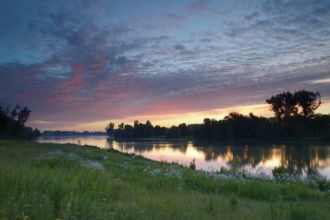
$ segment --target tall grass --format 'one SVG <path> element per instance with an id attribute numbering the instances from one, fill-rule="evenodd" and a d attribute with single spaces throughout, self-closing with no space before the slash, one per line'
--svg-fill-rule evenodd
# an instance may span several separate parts
<path id="1" fill-rule="evenodd" d="M 30 142 L 8 141 L 0 141 L 0 219 L 305 219 L 327 219 L 330 215 L 330 193 L 326 191 L 319 191 L 314 187 L 304 183 L 288 183 L 256 180 L 224 179 L 218 179 L 201 172 L 182 167 L 174 164 L 159 163 L 132 155 L 126 155 L 112 150 L 106 151 L 88 147 L 78 147 L 74 145 L 61 145 L 39 144 Z M 86 165 L 87 162 L 96 162 L 102 165 L 104 169 Z M 50 153 L 58 151 L 63 153 L 49 157 Z"/>

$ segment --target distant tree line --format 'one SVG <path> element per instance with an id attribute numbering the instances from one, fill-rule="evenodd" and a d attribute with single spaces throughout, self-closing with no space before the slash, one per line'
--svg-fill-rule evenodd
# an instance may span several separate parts
<path id="1" fill-rule="evenodd" d="M 50 130 L 46 130 L 42 132 L 42 136 L 99 136 L 106 135 L 106 132 L 95 132 L 85 131 L 81 132 L 75 131 L 66 131 L 56 130 L 54 131 Z"/>
<path id="2" fill-rule="evenodd" d="M 268 118 L 255 116 L 251 113 L 248 115 L 244 115 L 232 112 L 222 120 L 204 119 L 204 123 L 196 128 L 193 133 L 193 138 L 197 140 L 235 140 L 258 139 L 269 139 L 271 140 L 281 138 L 317 138 L 325 140 L 330 140 L 330 115 L 317 114 L 307 122 L 300 116 L 293 116 L 289 118 L 284 125 L 279 124 L 275 118 Z"/>
<path id="3" fill-rule="evenodd" d="M 252 113 L 245 115 L 233 112 L 221 120 L 205 118 L 203 124 L 187 125 L 183 123 L 178 126 L 173 126 L 169 128 L 157 126 L 153 126 L 149 120 L 145 124 L 135 121 L 133 126 L 121 123 L 116 130 L 113 123 L 109 123 L 106 129 L 107 134 L 112 137 L 119 139 L 136 138 L 145 138 L 156 137 L 175 138 L 190 137 L 196 140 L 205 140 L 209 141 L 216 140 L 236 140 L 259 139 L 296 138 L 306 138 L 310 137 L 325 140 L 330 140 L 330 115 L 319 114 L 315 114 L 315 110 L 321 105 L 321 96 L 319 92 L 312 92 L 304 90 L 300 90 L 295 92 L 283 92 L 270 97 L 266 102 L 270 105 L 270 109 L 274 112 L 274 117 L 269 118 L 256 116 Z"/>
<path id="4" fill-rule="evenodd" d="M 109 123 L 105 129 L 108 135 L 117 139 L 123 139 L 146 138 L 168 138 L 172 139 L 175 138 L 181 138 L 185 137 L 190 136 L 191 132 L 190 133 L 188 127 L 184 122 L 178 126 L 173 126 L 169 128 L 158 126 L 160 125 L 153 126 L 149 120 L 144 124 L 136 120 L 133 125 L 126 124 L 122 123 L 118 125 L 118 129 L 114 129 L 114 123 Z"/>
<path id="5" fill-rule="evenodd" d="M 2 104 L 0 104 L 0 138 L 15 138 L 34 139 L 40 136 L 40 132 L 38 129 L 34 129 L 34 130 L 30 127 L 26 127 L 25 124 L 27 121 L 30 115 L 31 111 L 30 109 L 26 107 L 21 107 L 19 104 L 12 108 L 10 105 Z"/>

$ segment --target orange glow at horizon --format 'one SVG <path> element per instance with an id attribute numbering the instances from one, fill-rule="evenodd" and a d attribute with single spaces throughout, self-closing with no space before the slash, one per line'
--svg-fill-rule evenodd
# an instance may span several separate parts
<path id="1" fill-rule="evenodd" d="M 74 126 L 67 128 L 59 129 L 62 130 L 70 130 L 83 131 L 87 130 L 92 131 L 103 131 L 106 125 L 110 122 L 115 123 L 115 128 L 122 122 L 126 124 L 133 124 L 135 120 L 137 120 L 142 123 L 145 123 L 148 119 L 154 126 L 157 125 L 168 127 L 174 125 L 178 125 L 182 123 L 191 124 L 198 124 L 203 123 L 204 118 L 209 118 L 218 120 L 222 119 L 231 112 L 236 112 L 242 114 L 248 114 L 252 111 L 255 115 L 268 117 L 272 116 L 272 112 L 269 111 L 267 104 L 258 104 L 260 105 L 243 106 L 239 106 L 230 108 L 220 109 L 215 109 L 206 111 L 196 112 L 190 112 L 178 114 L 151 115 L 147 116 L 143 115 L 143 116 L 139 115 L 125 118 L 121 119 L 117 119 L 109 120 L 78 124 Z"/>
<path id="2" fill-rule="evenodd" d="M 68 127 L 57 129 L 59 130 L 94 131 L 104 131 L 104 129 L 109 122 L 115 123 L 115 128 L 122 122 L 126 124 L 130 124 L 133 125 L 134 121 L 137 120 L 142 123 L 145 123 L 148 119 L 154 126 L 157 125 L 168 127 L 173 125 L 177 126 L 181 123 L 192 124 L 198 124 L 203 123 L 204 118 L 209 118 L 219 120 L 223 119 L 227 115 L 231 112 L 236 112 L 242 114 L 247 115 L 252 112 L 253 114 L 257 116 L 272 117 L 274 113 L 269 110 L 269 104 L 255 104 L 257 105 L 242 106 L 220 109 L 214 109 L 206 111 L 194 112 L 190 112 L 178 114 L 170 114 L 148 115 L 150 116 L 142 115 L 138 115 L 130 117 L 119 119 L 111 119 L 102 121 L 98 121 L 89 123 L 83 123 Z M 317 113 L 330 114 L 330 101 L 327 101 L 322 103 L 322 104 L 316 112 Z"/>

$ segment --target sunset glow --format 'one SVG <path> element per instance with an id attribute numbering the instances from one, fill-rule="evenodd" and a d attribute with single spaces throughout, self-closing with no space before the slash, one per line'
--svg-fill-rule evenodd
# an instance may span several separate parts
<path id="1" fill-rule="evenodd" d="M 301 1 L 239 0 L 209 1 L 199 0 L 169 1 L 165 0 L 149 1 L 109 1 L 103 0 L 51 1 L 45 0 L 17 1 L 1 0 L 0 7 L 4 13 L 0 13 L 0 102 L 13 106 L 17 104 L 27 106 L 32 110 L 28 125 L 43 130 L 78 130 L 103 131 L 107 123 L 111 121 L 117 125 L 122 122 L 131 124 L 135 119 L 144 122 L 149 119 L 154 125 L 170 126 L 182 123 L 202 123 L 204 118 L 221 119 L 232 111 L 245 114 L 252 112 L 258 116 L 273 116 L 264 100 L 279 92 L 304 89 L 321 92 L 323 104 L 317 112 L 330 114 L 330 61 L 329 57 L 330 45 L 330 1 Z"/>
<path id="2" fill-rule="evenodd" d="M 217 109 L 201 112 L 190 112 L 179 114 L 154 115 L 146 116 L 142 115 L 142 116 L 137 115 L 132 117 L 116 119 L 93 122 L 89 123 L 85 123 L 77 124 L 65 127 L 54 127 L 54 123 L 48 122 L 44 122 L 34 121 L 30 122 L 31 125 L 37 127 L 41 125 L 46 129 L 62 130 L 93 131 L 102 131 L 105 127 L 110 121 L 115 123 L 116 127 L 121 123 L 129 124 L 133 125 L 134 121 L 137 120 L 144 123 L 149 119 L 153 125 L 158 125 L 162 126 L 169 127 L 173 125 L 178 125 L 182 123 L 191 124 L 197 124 L 202 123 L 204 118 L 207 118 L 219 120 L 222 119 L 231 112 L 235 112 L 246 115 L 252 113 L 258 116 L 271 117 L 273 116 L 273 113 L 269 110 L 269 106 L 265 104 L 256 105 L 230 108 L 222 109 Z M 316 113 L 326 112 L 330 112 L 330 102 L 324 102 L 320 108 Z"/>

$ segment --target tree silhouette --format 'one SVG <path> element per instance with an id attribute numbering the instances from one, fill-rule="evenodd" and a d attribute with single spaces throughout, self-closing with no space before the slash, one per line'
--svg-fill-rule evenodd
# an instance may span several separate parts
<path id="1" fill-rule="evenodd" d="M 8 117 L 10 117 L 10 112 L 11 112 L 10 108 L 11 109 L 10 105 L 8 105 L 1 103 L 0 106 L 0 115 Z"/>
<path id="2" fill-rule="evenodd" d="M 320 93 L 318 92 L 312 92 L 304 90 L 300 90 L 300 91 L 295 92 L 294 96 L 297 101 L 298 104 L 301 108 L 300 116 L 301 114 L 305 119 L 313 117 L 315 110 L 321 105 L 321 101 L 319 100 L 321 97 Z"/>
<path id="3" fill-rule="evenodd" d="M 181 136 L 179 128 L 175 126 L 173 126 L 167 130 L 165 134 L 167 138 L 171 139 L 178 138 Z"/>
<path id="4" fill-rule="evenodd" d="M 187 136 L 189 131 L 188 132 L 188 128 L 186 124 L 184 123 L 180 123 L 182 124 L 179 124 L 178 128 L 179 128 L 181 136 L 183 137 Z"/>
<path id="5" fill-rule="evenodd" d="M 21 107 L 20 105 L 16 105 L 14 109 L 12 109 L 12 111 L 10 113 L 9 117 L 13 120 L 15 120 L 19 114 L 19 109 L 20 111 Z"/>
<path id="6" fill-rule="evenodd" d="M 108 136 L 112 136 L 113 135 L 114 127 L 114 123 L 110 122 L 106 127 L 105 129 Z"/>
<path id="7" fill-rule="evenodd" d="M 154 135 L 154 128 L 150 121 L 148 119 L 144 127 L 144 137 L 150 137 Z"/>
<path id="8" fill-rule="evenodd" d="M 24 126 L 25 123 L 28 119 L 31 112 L 31 110 L 26 107 L 25 107 L 18 113 L 17 118 L 18 123 L 22 126 Z"/>
<path id="9" fill-rule="evenodd" d="M 12 110 L 10 106 L 11 105 L 0 104 L 0 115 L 5 118 L 18 122 L 19 126 L 24 127 L 24 126 L 30 115 L 31 111 L 31 110 L 26 107 L 22 108 L 20 105 L 16 105 Z"/>
<path id="10" fill-rule="evenodd" d="M 297 115 L 298 111 L 297 106 L 296 108 L 297 102 L 297 101 L 293 93 L 289 92 L 284 92 L 271 97 L 271 98 L 266 100 L 267 103 L 270 104 L 270 109 L 273 111 L 278 122 L 281 124 L 285 123 L 286 119 L 291 116 L 296 115 Z"/>
<path id="11" fill-rule="evenodd" d="M 33 130 L 33 139 L 35 139 L 41 136 L 41 134 L 40 130 L 36 128 L 36 129 Z"/>
<path id="12" fill-rule="evenodd" d="M 266 102 L 270 105 L 270 109 L 274 112 L 275 116 L 270 118 L 256 116 L 252 113 L 245 115 L 233 112 L 230 113 L 221 120 L 218 121 L 214 119 L 205 118 L 202 124 L 197 124 L 187 125 L 183 123 L 177 126 L 171 126 L 170 128 L 160 127 L 159 125 L 153 126 L 149 120 L 144 124 L 136 120 L 133 126 L 122 123 L 113 132 L 114 139 L 161 137 L 172 138 L 191 137 L 196 140 L 207 141 L 219 140 L 223 141 L 232 140 L 271 140 L 286 137 L 317 138 L 329 140 L 330 128 L 330 115 L 314 114 L 314 112 L 321 104 L 320 98 L 321 96 L 319 92 L 312 92 L 304 90 L 300 90 L 295 92 L 288 91 L 271 96 Z"/>
<path id="13" fill-rule="evenodd" d="M 16 105 L 13 109 L 10 105 L 0 104 L 0 137 L 4 137 L 8 138 L 15 137 L 23 138 L 32 139 L 36 136 L 33 135 L 33 129 L 29 127 L 25 127 L 25 123 L 26 123 L 30 115 L 31 111 L 29 108 L 25 107 L 23 109 L 20 105 Z"/>
<path id="14" fill-rule="evenodd" d="M 306 119 L 311 118 L 314 114 L 315 110 L 321 105 L 321 101 L 319 100 L 321 96 L 319 92 L 312 92 L 305 90 L 300 90 L 293 93 L 289 92 L 289 91 L 281 93 L 271 97 L 265 101 L 270 105 L 271 110 L 274 112 L 275 116 L 278 121 L 282 125 L 286 123 L 289 117 L 300 115 Z"/>

